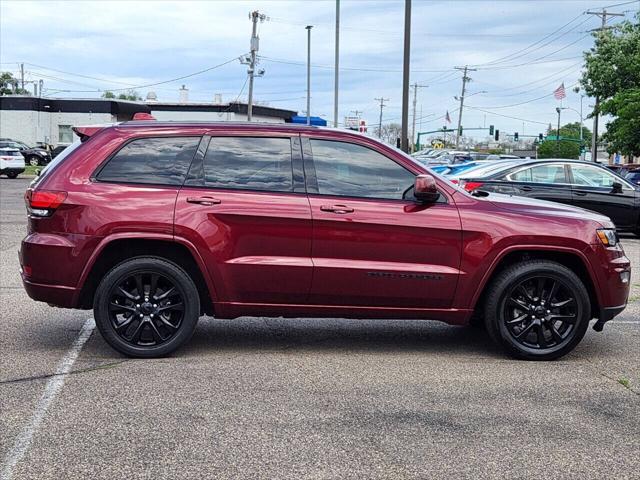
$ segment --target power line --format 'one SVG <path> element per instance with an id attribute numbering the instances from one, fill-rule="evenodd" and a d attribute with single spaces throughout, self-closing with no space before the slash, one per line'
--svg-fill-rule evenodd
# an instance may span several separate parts
<path id="1" fill-rule="evenodd" d="M 492 61 L 473 65 L 477 67 L 480 66 L 489 65 L 502 62 L 503 61 L 526 51 L 535 46 L 559 32 L 569 25 L 582 16 L 582 13 L 581 13 L 560 27 L 550 34 L 545 36 L 539 40 L 531 44 L 524 48 L 505 56 L 499 58 Z"/>
<path id="2" fill-rule="evenodd" d="M 341 66 L 340 70 L 362 71 L 388 73 L 401 73 L 402 69 L 384 69 L 361 67 L 347 67 Z M 276 63 L 306 66 L 306 62 L 283 59 L 278 59 L 260 55 L 260 59 Z M 449 72 L 451 69 L 431 70 L 416 69 L 410 71 L 416 73 L 434 73 Z M 333 70 L 335 66 L 331 65 L 311 64 L 312 68 L 324 68 Z"/>
<path id="3" fill-rule="evenodd" d="M 545 126 L 549 124 L 546 122 L 541 122 L 533 120 L 530 120 L 518 117 L 511 116 L 497 113 L 486 110 L 480 108 L 469 106 L 467 107 L 470 108 L 470 109 L 480 111 L 487 114 L 492 115 L 498 116 L 506 118 L 513 119 L 530 123 L 540 124 Z"/>

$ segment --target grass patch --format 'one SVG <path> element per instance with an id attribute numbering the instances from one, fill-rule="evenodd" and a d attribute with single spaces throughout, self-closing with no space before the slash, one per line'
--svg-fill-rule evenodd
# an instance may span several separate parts
<path id="1" fill-rule="evenodd" d="M 35 166 L 27 165 L 24 174 L 27 175 L 34 175 L 36 174 L 36 170 L 41 170 L 45 167 L 39 166 Z"/>
<path id="2" fill-rule="evenodd" d="M 618 379 L 618 383 L 619 383 L 625 387 L 625 388 L 629 389 L 630 387 L 630 383 L 628 379 L 624 378 L 620 378 Z"/>

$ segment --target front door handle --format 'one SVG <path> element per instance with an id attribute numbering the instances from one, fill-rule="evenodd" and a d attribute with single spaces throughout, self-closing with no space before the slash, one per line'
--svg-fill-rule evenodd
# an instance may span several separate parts
<path id="1" fill-rule="evenodd" d="M 207 206 L 211 206 L 216 205 L 221 203 L 221 200 L 211 197 L 204 196 L 202 197 L 188 197 L 187 200 L 188 203 L 198 204 Z"/>
<path id="2" fill-rule="evenodd" d="M 534 189 L 530 186 L 525 186 L 527 185 L 521 187 L 522 192 L 523 191 L 531 191 Z"/>
<path id="3" fill-rule="evenodd" d="M 354 212 L 354 209 L 344 205 L 322 205 L 320 208 L 321 211 L 330 212 L 339 214 L 343 214 L 350 213 Z"/>

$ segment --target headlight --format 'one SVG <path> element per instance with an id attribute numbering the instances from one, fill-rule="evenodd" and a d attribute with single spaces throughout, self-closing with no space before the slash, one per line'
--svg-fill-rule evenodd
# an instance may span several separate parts
<path id="1" fill-rule="evenodd" d="M 618 242 L 618 238 L 617 233 L 615 229 L 598 229 L 597 234 L 603 245 L 610 247 L 615 247 Z"/>

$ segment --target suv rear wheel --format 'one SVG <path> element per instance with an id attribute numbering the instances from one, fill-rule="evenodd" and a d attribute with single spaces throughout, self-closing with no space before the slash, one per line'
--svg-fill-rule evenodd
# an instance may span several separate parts
<path id="1" fill-rule="evenodd" d="M 488 332 L 494 341 L 505 348 L 507 352 L 520 359 L 535 360 L 550 360 L 558 358 L 570 352 L 581 340 L 585 334 L 591 317 L 589 296 L 585 286 L 576 274 L 566 267 L 555 262 L 543 260 L 530 260 L 511 266 L 497 276 L 490 285 L 485 308 L 485 322 Z"/>
<path id="2" fill-rule="evenodd" d="M 119 264 L 106 274 L 98 286 L 94 300 L 94 315 L 96 324 L 104 339 L 114 348 L 120 352 L 130 356 L 143 358 L 163 356 L 174 351 L 191 338 L 198 320 L 200 302 L 197 288 L 187 273 L 178 266 L 166 260 L 155 257 L 136 257 Z"/>

